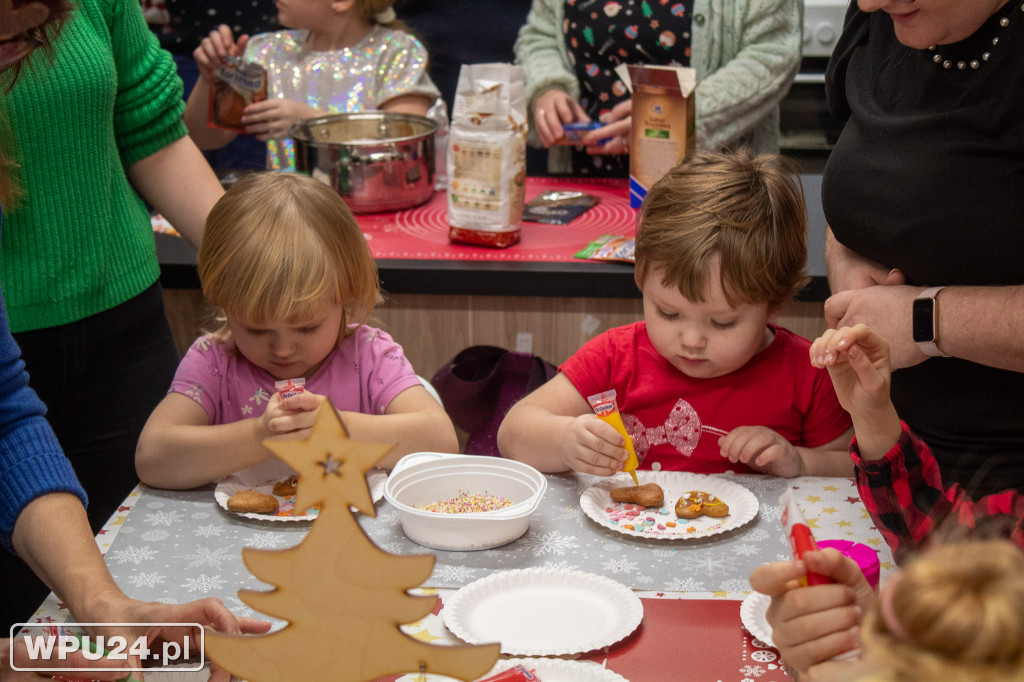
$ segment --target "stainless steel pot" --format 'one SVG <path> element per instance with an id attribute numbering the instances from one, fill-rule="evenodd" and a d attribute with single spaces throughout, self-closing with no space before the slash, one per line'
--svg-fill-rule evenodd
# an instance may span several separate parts
<path id="1" fill-rule="evenodd" d="M 342 197 L 354 213 L 391 212 L 415 206 L 430 200 L 434 190 L 436 123 L 429 118 L 411 114 L 372 111 L 368 112 L 338 114 L 299 120 L 291 127 L 290 136 L 294 139 L 297 171 L 309 174 L 333 187 Z"/>

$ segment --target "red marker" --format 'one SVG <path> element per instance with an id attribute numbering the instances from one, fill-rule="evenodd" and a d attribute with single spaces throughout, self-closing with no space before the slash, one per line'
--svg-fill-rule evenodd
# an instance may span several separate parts
<path id="1" fill-rule="evenodd" d="M 791 490 L 787 489 L 780 497 L 780 504 L 782 508 L 781 518 L 794 558 L 801 559 L 806 552 L 817 550 L 818 546 L 792 494 Z M 829 584 L 834 582 L 831 578 L 808 570 L 805 578 L 799 579 L 803 586 L 811 585 Z"/>

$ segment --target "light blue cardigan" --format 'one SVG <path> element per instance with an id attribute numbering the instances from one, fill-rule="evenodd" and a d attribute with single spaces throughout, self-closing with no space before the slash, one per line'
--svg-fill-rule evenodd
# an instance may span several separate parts
<path id="1" fill-rule="evenodd" d="M 799 67 L 802 42 L 802 2 L 798 0 L 695 0 L 693 21 L 691 66 L 696 69 L 696 138 L 698 148 L 726 149 L 747 146 L 759 152 L 777 152 L 779 134 L 778 103 L 786 94 Z M 533 0 L 533 5 L 515 43 L 516 60 L 524 69 L 531 127 L 534 98 L 548 88 L 560 88 L 578 100 L 581 90 L 569 60 L 562 30 L 565 0 Z M 549 151 L 549 170 L 553 172 L 571 171 L 568 147 L 555 147 Z M 531 142 L 537 143 L 536 133 L 531 132 Z"/>

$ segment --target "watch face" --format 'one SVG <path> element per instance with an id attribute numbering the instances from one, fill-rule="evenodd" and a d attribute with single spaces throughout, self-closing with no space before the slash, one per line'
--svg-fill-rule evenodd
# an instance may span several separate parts
<path id="1" fill-rule="evenodd" d="M 926 343 L 934 341 L 934 317 L 935 301 L 931 298 L 917 299 L 913 301 L 912 316 L 913 340 L 918 343 Z"/>

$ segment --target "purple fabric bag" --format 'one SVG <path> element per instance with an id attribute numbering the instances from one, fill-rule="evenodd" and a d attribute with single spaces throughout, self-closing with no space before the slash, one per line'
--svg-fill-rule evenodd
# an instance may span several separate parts
<path id="1" fill-rule="evenodd" d="M 557 367 L 536 356 L 493 346 L 480 345 L 464 349 L 434 375 L 431 382 L 440 395 L 443 404 L 454 424 L 469 435 L 465 448 L 465 454 L 500 456 L 496 441 L 497 432 L 502 420 L 512 406 L 524 396 L 547 381 L 557 373 Z"/>

